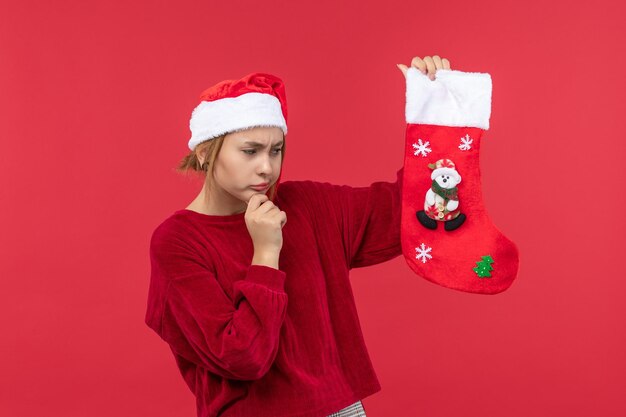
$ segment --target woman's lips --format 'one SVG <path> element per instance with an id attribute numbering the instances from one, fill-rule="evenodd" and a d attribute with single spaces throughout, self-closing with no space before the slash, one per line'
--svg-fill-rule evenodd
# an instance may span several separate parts
<path id="1" fill-rule="evenodd" d="M 269 187 L 269 184 L 262 186 L 252 186 L 250 187 L 258 191 L 263 190 Z"/>

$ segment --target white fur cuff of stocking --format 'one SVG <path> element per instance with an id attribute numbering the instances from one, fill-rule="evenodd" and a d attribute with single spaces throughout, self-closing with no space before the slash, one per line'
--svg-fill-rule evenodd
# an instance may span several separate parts
<path id="1" fill-rule="evenodd" d="M 476 127 L 488 130 L 491 111 L 492 81 L 489 73 L 467 72 L 445 69 L 437 69 L 434 81 L 415 67 L 409 67 L 406 73 L 406 98 L 405 117 L 407 123 L 418 124 L 429 124 L 446 126 L 469 127 Z"/>

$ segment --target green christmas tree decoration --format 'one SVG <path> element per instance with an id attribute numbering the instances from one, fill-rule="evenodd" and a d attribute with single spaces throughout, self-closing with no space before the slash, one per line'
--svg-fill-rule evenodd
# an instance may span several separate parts
<path id="1" fill-rule="evenodd" d="M 495 270 L 491 265 L 494 261 L 490 255 L 482 256 L 481 260 L 476 262 L 476 267 L 472 268 L 480 278 L 491 277 L 490 271 Z"/>

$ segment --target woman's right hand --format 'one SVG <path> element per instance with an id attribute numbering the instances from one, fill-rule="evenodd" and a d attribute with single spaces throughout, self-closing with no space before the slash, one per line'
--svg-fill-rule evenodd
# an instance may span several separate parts
<path id="1" fill-rule="evenodd" d="M 253 242 L 255 253 L 259 252 L 273 254 L 279 254 L 283 244 L 282 229 L 287 220 L 285 212 L 280 210 L 269 198 L 266 194 L 256 193 L 249 199 L 245 215 L 245 219 L 248 230 Z"/>

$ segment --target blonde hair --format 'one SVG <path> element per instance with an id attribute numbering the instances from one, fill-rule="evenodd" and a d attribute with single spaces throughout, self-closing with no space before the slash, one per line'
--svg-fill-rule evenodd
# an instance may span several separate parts
<path id="1" fill-rule="evenodd" d="M 195 147 L 195 150 L 190 152 L 181 160 L 176 168 L 176 171 L 183 174 L 188 174 L 192 172 L 200 173 L 204 178 L 209 189 L 213 186 L 214 180 L 213 174 L 207 177 L 208 172 L 214 173 L 215 167 L 215 162 L 220 152 L 222 145 L 227 134 L 208 140 L 202 142 Z M 273 201 L 276 193 L 277 181 L 269 187 L 267 192 L 269 200 Z M 286 137 L 282 145 L 281 156 L 281 169 L 284 162 L 286 143 Z M 201 164 L 198 155 L 202 156 L 205 163 Z"/>

